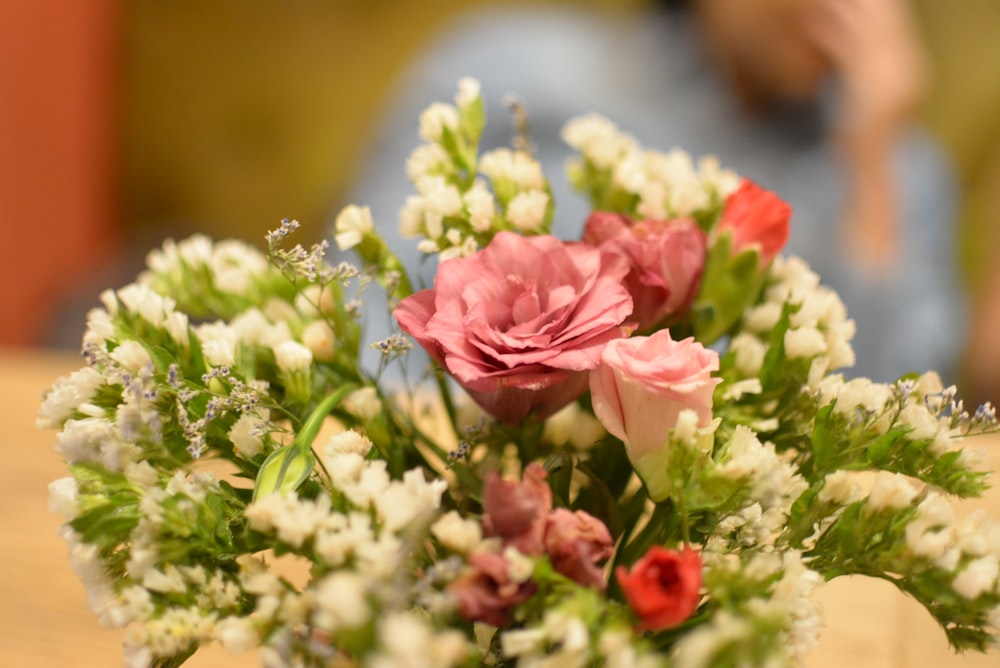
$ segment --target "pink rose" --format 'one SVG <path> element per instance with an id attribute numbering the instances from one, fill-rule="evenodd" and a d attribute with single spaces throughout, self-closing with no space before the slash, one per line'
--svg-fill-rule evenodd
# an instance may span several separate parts
<path id="1" fill-rule="evenodd" d="M 574 512 L 564 508 L 558 508 L 550 513 L 547 522 L 545 534 L 545 550 L 554 569 L 559 573 L 582 585 L 595 587 L 603 591 L 605 587 L 603 571 L 597 564 L 610 557 L 613 552 L 613 542 L 606 526 L 601 521 L 585 512 L 579 510 Z"/>
<path id="2" fill-rule="evenodd" d="M 604 250 L 624 255 L 631 267 L 624 283 L 634 301 L 633 317 L 637 320 L 640 331 L 645 331 L 666 320 L 673 320 L 685 314 L 697 294 L 706 255 L 706 235 L 692 219 L 631 221 L 627 216 L 596 210 L 587 218 L 583 240 Z"/>
<path id="3" fill-rule="evenodd" d="M 699 555 L 688 547 L 678 552 L 659 546 L 652 546 L 644 557 L 636 562 L 630 572 L 623 567 L 617 568 L 615 574 L 627 601 L 640 620 L 639 630 L 661 630 L 676 626 L 690 617 L 696 611 L 700 595 L 702 566 Z"/>
<path id="4" fill-rule="evenodd" d="M 525 469 L 520 482 L 502 480 L 495 471 L 487 477 L 483 493 L 483 524 L 488 536 L 497 536 L 503 539 L 505 546 L 512 545 L 525 555 L 539 555 L 544 549 L 544 539 L 547 518 L 552 508 L 552 497 L 551 490 L 546 482 L 547 473 L 541 465 L 532 462 Z"/>
<path id="5" fill-rule="evenodd" d="M 675 427 L 682 410 L 689 409 L 697 413 L 699 427 L 707 426 L 712 420 L 713 390 L 721 380 L 710 375 L 719 368 L 719 356 L 690 337 L 681 341 L 671 340 L 669 330 L 661 330 L 648 337 L 639 336 L 612 341 L 604 348 L 600 366 L 590 374 L 590 385 L 595 415 L 609 432 L 624 442 L 634 464 L 646 455 L 662 448 L 667 442 L 669 431 Z"/>
<path id="6" fill-rule="evenodd" d="M 774 193 L 764 189 L 745 178 L 738 189 L 728 197 L 718 229 L 719 233 L 730 229 L 732 236 L 732 249 L 736 254 L 747 248 L 757 248 L 761 256 L 760 267 L 768 266 L 785 245 L 789 234 L 789 223 L 792 213 L 790 206 Z"/>
<path id="7" fill-rule="evenodd" d="M 623 336 L 622 323 L 632 311 L 632 300 L 621 283 L 629 269 L 621 258 L 581 243 L 566 243 L 551 236 L 526 236 L 500 231 L 486 248 L 470 257 L 450 259 L 440 264 L 433 289 L 421 291 L 403 300 L 394 312 L 402 329 L 414 337 L 439 365 L 445 368 L 487 412 L 507 423 L 518 423 L 531 413 L 546 417 L 586 391 L 586 372 L 595 367 L 606 342 Z"/>

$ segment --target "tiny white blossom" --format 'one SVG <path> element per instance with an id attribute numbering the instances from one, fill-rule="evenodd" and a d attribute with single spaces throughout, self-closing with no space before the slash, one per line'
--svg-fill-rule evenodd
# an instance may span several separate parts
<path id="1" fill-rule="evenodd" d="M 359 244 L 365 236 L 374 232 L 374 225 L 369 207 L 361 207 L 354 205 L 347 205 L 337 216 L 335 220 L 335 240 L 338 247 L 342 252 Z"/>
<path id="2" fill-rule="evenodd" d="M 953 540 L 954 522 L 954 511 L 947 499 L 937 492 L 930 492 L 924 500 L 919 504 L 917 516 L 907 524 L 905 531 L 907 544 L 914 555 L 932 560 L 938 559 L 945 555 Z"/>
<path id="3" fill-rule="evenodd" d="M 782 306 L 780 303 L 768 301 L 749 309 L 744 313 L 743 318 L 744 327 L 749 331 L 760 334 L 765 334 L 775 327 L 782 313 Z"/>
<path id="4" fill-rule="evenodd" d="M 462 200 L 460 192 L 455 186 L 448 183 L 443 177 L 436 175 L 430 175 L 420 178 L 415 184 L 423 198 L 422 207 L 428 213 L 437 214 L 444 217 L 453 216 L 460 213 L 462 205 Z M 441 235 L 441 230 L 432 230 L 428 221 L 428 237 L 435 238 Z"/>
<path id="5" fill-rule="evenodd" d="M 458 92 L 455 98 L 456 105 L 460 108 L 466 107 L 474 102 L 481 94 L 481 89 L 480 82 L 475 78 L 466 76 L 461 78 L 458 83 Z"/>
<path id="6" fill-rule="evenodd" d="M 468 212 L 470 225 L 476 232 L 484 232 L 490 229 L 495 213 L 495 203 L 493 194 L 489 191 L 483 181 L 477 179 L 471 188 L 464 193 L 463 202 Z"/>
<path id="7" fill-rule="evenodd" d="M 824 354 L 826 350 L 826 338 L 820 331 L 812 327 L 802 327 L 795 329 L 790 329 L 785 333 L 784 340 L 785 352 L 789 359 L 802 358 L 809 358 Z"/>
<path id="8" fill-rule="evenodd" d="M 848 505 L 859 500 L 862 495 L 862 490 L 857 481 L 857 474 L 850 471 L 835 471 L 825 476 L 823 485 L 818 494 L 818 500 L 822 503 L 831 503 L 839 505 Z"/>
<path id="9" fill-rule="evenodd" d="M 83 339 L 84 344 L 94 344 L 103 347 L 105 342 L 115 337 L 116 333 L 112 317 L 105 309 L 99 308 L 94 308 L 87 312 L 87 327 Z"/>
<path id="10" fill-rule="evenodd" d="M 1000 562 L 997 554 L 989 554 L 969 562 L 952 582 L 952 586 L 956 592 L 967 599 L 973 599 L 983 594 L 995 589 L 997 579 L 1000 574 Z"/>
<path id="11" fill-rule="evenodd" d="M 520 231 L 527 232 L 533 230 L 542 225 L 550 198 L 548 194 L 540 190 L 528 190 L 515 196 L 508 205 L 506 213 L 508 218 Z"/>
<path id="12" fill-rule="evenodd" d="M 251 413 L 243 413 L 229 430 L 228 436 L 236 451 L 247 458 L 251 458 L 263 451 L 263 441 L 258 431 L 267 420 Z"/>
<path id="13" fill-rule="evenodd" d="M 452 130 L 457 128 L 459 121 L 458 110 L 452 105 L 436 102 L 427 107 L 419 116 L 419 135 L 423 140 L 436 142 L 440 141 L 445 128 Z"/>
<path id="14" fill-rule="evenodd" d="M 418 195 L 411 195 L 406 198 L 403 206 L 400 210 L 398 215 L 399 221 L 399 230 L 402 236 L 410 238 L 421 236 L 423 231 L 424 209 L 424 201 L 422 197 Z"/>
<path id="15" fill-rule="evenodd" d="M 980 508 L 974 511 L 955 525 L 955 537 L 956 545 L 964 554 L 977 557 L 992 553 L 1000 554 L 1000 522 L 995 521 L 984 509 Z"/>
<path id="16" fill-rule="evenodd" d="M 905 477 L 897 473 L 879 472 L 876 476 L 869 494 L 867 507 L 871 511 L 876 512 L 884 510 L 900 510 L 910 505 L 918 492 L 908 481 Z"/>
<path id="17" fill-rule="evenodd" d="M 221 322 L 202 324 L 194 329 L 196 336 L 201 342 L 203 352 L 208 363 L 214 366 L 233 366 L 235 362 L 235 356 L 237 341 L 237 334 L 232 328 Z"/>
<path id="18" fill-rule="evenodd" d="M 82 404 L 89 401 L 95 396 L 97 389 L 105 383 L 105 379 L 97 370 L 90 367 L 85 367 L 66 376 L 60 377 L 46 395 L 41 405 L 36 423 L 36 427 L 40 429 L 51 429 L 60 427 L 62 422 L 68 418 Z"/>
<path id="19" fill-rule="evenodd" d="M 235 294 L 246 294 L 254 282 L 256 277 L 265 274 L 269 268 L 268 260 L 257 250 L 245 242 L 233 240 L 226 240 L 216 243 L 209 263 L 214 279 L 215 287 L 224 292 Z"/>
<path id="20" fill-rule="evenodd" d="M 418 469 L 412 469 L 404 473 L 403 480 L 391 482 L 383 492 L 374 498 L 375 506 L 386 528 L 391 532 L 402 528 L 422 515 L 439 507 L 441 495 L 447 487 L 447 482 L 440 479 L 427 482 L 422 471 Z"/>
<path id="21" fill-rule="evenodd" d="M 72 518 L 76 516 L 77 512 L 76 503 L 77 505 L 78 488 L 77 481 L 71 477 L 64 477 L 50 483 L 48 487 L 49 491 L 49 511 L 67 518 Z"/>
<path id="22" fill-rule="evenodd" d="M 344 399 L 343 404 L 344 409 L 352 415 L 363 422 L 369 422 L 379 415 L 382 410 L 382 405 L 375 387 L 366 386 L 352 392 Z"/>
<path id="23" fill-rule="evenodd" d="M 283 371 L 287 373 L 305 370 L 309 368 L 313 360 L 313 356 L 310 350 L 302 344 L 295 341 L 286 341 L 277 345 L 272 348 L 274 353 L 277 365 Z"/>
<path id="24" fill-rule="evenodd" d="M 111 353 L 111 357 L 129 372 L 136 373 L 147 366 L 152 367 L 152 360 L 146 348 L 139 341 L 129 340 L 122 343 Z"/>
<path id="25" fill-rule="evenodd" d="M 620 132 L 617 126 L 606 118 L 598 114 L 593 113 L 571 119 L 564 125 L 561 134 L 563 140 L 582 154 L 597 168 L 610 168 L 623 155 L 636 148 L 636 143 L 633 138 Z"/>
<path id="26" fill-rule="evenodd" d="M 735 366 L 740 373 L 746 376 L 755 376 L 760 372 L 768 347 L 754 335 L 745 332 L 741 332 L 732 338 L 729 349 L 735 354 Z"/>
<path id="27" fill-rule="evenodd" d="M 922 402 L 908 402 L 900 412 L 898 422 L 913 428 L 907 437 L 913 440 L 934 440 L 940 428 L 937 420 Z"/>
<path id="28" fill-rule="evenodd" d="M 183 577 L 176 567 L 170 565 L 166 565 L 164 570 L 154 569 L 149 570 L 145 575 L 142 581 L 142 586 L 151 591 L 162 593 L 185 593 L 187 590 Z"/>
<path id="29" fill-rule="evenodd" d="M 501 636 L 501 647 L 504 657 L 517 657 L 544 652 L 548 637 L 544 629 L 538 628 L 524 628 L 504 631 Z"/>
<path id="30" fill-rule="evenodd" d="M 512 581 L 516 583 L 522 583 L 529 580 L 534 570 L 534 562 L 531 557 L 523 554 L 513 546 L 508 546 L 503 551 L 503 556 L 507 562 L 508 566 L 508 574 Z"/>
<path id="31" fill-rule="evenodd" d="M 314 320 L 306 326 L 302 333 L 302 342 L 310 351 L 315 359 L 324 362 L 332 362 L 335 357 L 335 346 L 336 340 L 333 330 L 325 320 Z"/>
<path id="32" fill-rule="evenodd" d="M 551 416 L 545 422 L 543 436 L 546 440 L 558 446 L 567 445 L 578 450 L 588 449 L 607 434 L 602 424 L 591 414 L 585 411 L 575 402 L 571 402 Z"/>
<path id="33" fill-rule="evenodd" d="M 351 502 L 360 508 L 366 508 L 389 488 L 390 480 L 384 460 L 365 461 L 360 455 L 353 453 L 341 453 L 329 458 L 331 482 L 335 488 L 339 489 Z"/>
<path id="34" fill-rule="evenodd" d="M 219 640 L 227 651 L 237 654 L 245 652 L 258 646 L 260 642 L 254 623 L 251 619 L 243 617 L 227 617 L 219 621 L 217 625 L 217 632 Z"/>
<path id="35" fill-rule="evenodd" d="M 353 430 L 345 430 L 331 436 L 324 447 L 324 457 L 331 458 L 339 454 L 352 453 L 365 457 L 373 446 L 371 440 L 367 437 Z"/>
<path id="36" fill-rule="evenodd" d="M 294 321 L 300 316 L 293 304 L 282 298 L 278 297 L 271 297 L 266 301 L 261 310 L 267 320 L 278 325 L 285 325 L 285 321 Z M 273 346 L 276 343 L 272 341 L 269 344 Z"/>
<path id="37" fill-rule="evenodd" d="M 835 412 L 843 414 L 851 414 L 858 406 L 871 411 L 881 411 L 889 400 L 891 396 L 891 388 L 887 385 L 873 382 L 866 378 L 861 377 L 850 380 L 840 386 L 837 394 Z"/>
<path id="38" fill-rule="evenodd" d="M 479 166 L 480 172 L 495 182 L 510 181 L 520 190 L 539 190 L 544 188 L 545 180 L 540 163 L 524 151 L 516 151 L 506 148 L 498 148 L 483 154 L 480 159 Z"/>
<path id="39" fill-rule="evenodd" d="M 370 618 L 371 610 L 367 600 L 366 584 L 360 576 L 348 571 L 337 571 L 321 579 L 316 588 L 317 609 L 313 616 L 313 623 L 321 628 L 332 631 L 357 628 L 366 623 Z"/>
<path id="40" fill-rule="evenodd" d="M 462 554 L 470 553 L 479 546 L 482 541 L 482 529 L 478 522 L 462 518 L 457 511 L 452 510 L 440 517 L 430 528 L 432 534 L 448 548 Z"/>
<path id="41" fill-rule="evenodd" d="M 727 401 L 740 399 L 744 394 L 760 394 L 762 390 L 761 382 L 759 378 L 749 378 L 744 380 L 734 382 L 725 388 L 722 398 Z"/>
<path id="42" fill-rule="evenodd" d="M 641 185 L 638 191 L 639 199 L 637 210 L 640 216 L 647 219 L 662 220 L 668 218 L 669 214 L 667 207 L 668 189 L 664 184 L 652 181 L 650 181 Z"/>

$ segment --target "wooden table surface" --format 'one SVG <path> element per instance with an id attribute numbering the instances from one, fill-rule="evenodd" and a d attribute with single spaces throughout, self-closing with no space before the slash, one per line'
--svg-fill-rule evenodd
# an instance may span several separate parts
<path id="1" fill-rule="evenodd" d="M 0 423 L 5 427 L 0 443 L 0 537 L 0 667 L 47 668 L 94 668 L 121 665 L 122 631 L 102 629 L 87 607 L 84 589 L 70 568 L 63 541 L 56 534 L 61 520 L 47 510 L 47 483 L 68 474 L 54 451 L 55 432 L 35 430 L 34 419 L 42 394 L 56 378 L 82 366 L 80 358 L 73 354 L 0 348 Z M 859 579 L 840 579 L 822 588 L 819 597 L 824 605 L 826 624 L 818 650 L 809 658 L 808 667 L 817 668 L 850 666 L 864 668 L 999 668 L 1000 648 L 985 655 L 971 654 L 958 657 L 949 651 L 942 633 L 922 608 L 884 582 Z M 256 656 L 230 656 L 217 646 L 201 650 L 185 666 L 223 668 L 259 665 Z M 994 470 L 1000 470 L 1000 438 L 990 437 L 973 442 L 984 449 Z M 985 498 L 962 507 L 963 511 L 982 505 L 1000 519 L 1000 488 L 991 490 Z"/>

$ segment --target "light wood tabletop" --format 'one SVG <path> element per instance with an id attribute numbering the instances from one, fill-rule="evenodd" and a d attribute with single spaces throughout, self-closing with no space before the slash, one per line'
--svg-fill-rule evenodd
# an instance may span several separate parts
<path id="1" fill-rule="evenodd" d="M 55 379 L 82 366 L 80 357 L 66 353 L 0 348 L 0 424 L 5 425 L 0 446 L 0 537 L 0 666 L 31 668 L 93 668 L 121 665 L 122 631 L 102 629 L 88 609 L 83 588 L 71 569 L 62 540 L 56 535 L 61 520 L 47 511 L 47 483 L 68 474 L 54 451 L 55 431 L 39 431 L 33 426 L 41 395 Z M 985 655 L 971 654 L 956 656 L 949 651 L 943 634 L 922 608 L 883 582 L 859 579 L 839 579 L 822 588 L 819 597 L 824 606 L 826 622 L 819 649 L 809 658 L 808 667 L 820 668 L 848 666 L 866 668 L 997 668 L 1000 664 L 1000 649 Z M 222 668 L 260 665 L 255 655 L 231 656 L 216 646 L 199 651 L 185 666 Z M 982 437 L 972 443 L 984 450 L 994 470 L 1000 469 L 1000 438 Z M 982 505 L 1000 519 L 1000 487 L 975 502 L 962 505 L 963 512 Z"/>

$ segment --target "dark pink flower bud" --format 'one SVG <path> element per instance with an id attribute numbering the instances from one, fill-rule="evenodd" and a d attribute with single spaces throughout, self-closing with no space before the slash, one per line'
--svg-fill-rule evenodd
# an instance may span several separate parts
<path id="1" fill-rule="evenodd" d="M 513 546 L 524 555 L 538 555 L 544 551 L 544 537 L 547 518 L 552 507 L 552 497 L 551 490 L 545 480 L 548 474 L 540 464 L 533 463 L 526 466 L 520 482 L 502 480 L 495 472 L 488 475 L 483 494 L 484 513 L 483 524 L 487 535 L 500 537 L 506 545 Z"/>
<path id="2" fill-rule="evenodd" d="M 605 587 L 604 574 L 598 564 L 612 555 L 613 543 L 608 529 L 601 521 L 585 512 L 560 508 L 553 511 L 548 518 L 545 535 L 545 549 L 555 570 L 561 574 L 582 585 L 595 587 L 603 591 Z"/>
<path id="3" fill-rule="evenodd" d="M 510 623 L 510 612 L 513 607 L 529 599 L 535 593 L 536 585 L 530 580 L 519 583 L 511 580 L 509 564 L 502 555 L 486 552 L 477 552 L 469 556 L 471 571 L 452 582 L 447 590 L 457 598 L 460 613 L 466 620 L 483 622 L 496 626 L 504 626 Z"/>

